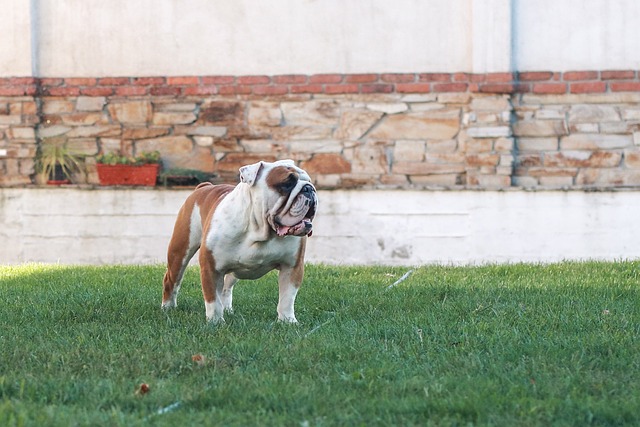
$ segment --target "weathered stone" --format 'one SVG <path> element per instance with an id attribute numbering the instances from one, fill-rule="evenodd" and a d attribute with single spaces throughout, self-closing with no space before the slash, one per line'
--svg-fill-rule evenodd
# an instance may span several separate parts
<path id="1" fill-rule="evenodd" d="M 441 153 L 432 153 L 430 152 L 426 154 L 425 158 L 428 163 L 439 164 L 461 164 L 465 162 L 465 153 L 458 151 L 459 152 Z"/>
<path id="2" fill-rule="evenodd" d="M 551 188 L 567 188 L 572 186 L 574 181 L 574 177 L 566 176 L 540 176 L 539 179 L 539 184 L 544 187 Z"/>
<path id="3" fill-rule="evenodd" d="M 625 150 L 624 155 L 624 163 L 626 167 L 635 169 L 640 168 L 640 152 L 635 150 L 634 151 L 630 150 Z"/>
<path id="4" fill-rule="evenodd" d="M 416 103 L 410 104 L 410 110 L 413 112 L 423 112 L 428 111 L 439 110 L 443 109 L 447 107 L 445 104 L 432 102 L 430 103 Z"/>
<path id="5" fill-rule="evenodd" d="M 213 144 L 214 138 L 209 136 L 194 136 L 193 139 L 197 146 L 204 147 L 211 147 Z"/>
<path id="6" fill-rule="evenodd" d="M 22 119 L 20 115 L 0 115 L 0 125 L 11 125 L 22 124 Z"/>
<path id="7" fill-rule="evenodd" d="M 389 162 L 386 154 L 385 145 L 378 143 L 370 143 L 368 142 L 344 151 L 351 154 L 352 173 L 357 174 L 385 174 L 389 172 Z"/>
<path id="8" fill-rule="evenodd" d="M 387 187 L 401 188 L 405 186 L 409 183 L 408 179 L 406 175 L 385 174 L 380 176 L 379 180 L 381 185 Z"/>
<path id="9" fill-rule="evenodd" d="M 314 184 L 316 188 L 322 189 L 327 188 L 332 189 L 341 187 L 340 183 L 341 179 L 339 174 L 319 174 L 314 177 Z"/>
<path id="10" fill-rule="evenodd" d="M 533 121 L 519 121 L 514 124 L 513 129 L 514 135 L 520 137 L 536 137 L 555 136 L 566 135 L 568 132 L 565 122 L 560 120 L 537 120 Z"/>
<path id="11" fill-rule="evenodd" d="M 541 104 L 546 105 L 551 104 L 560 105 L 565 104 L 569 105 L 578 104 L 636 104 L 640 103 L 640 93 L 634 92 L 618 92 L 614 93 L 594 94 L 578 94 L 549 95 L 523 94 L 521 103 L 526 104 Z"/>
<path id="12" fill-rule="evenodd" d="M 509 100 L 508 96 L 475 96 L 471 101 L 470 108 L 475 111 L 500 111 L 511 110 L 511 104 Z"/>
<path id="13" fill-rule="evenodd" d="M 238 125 L 244 122 L 245 107 L 241 102 L 218 101 L 210 101 L 201 106 L 198 123 L 203 125 L 214 124 L 219 126 Z"/>
<path id="14" fill-rule="evenodd" d="M 178 103 L 173 102 L 169 103 L 154 103 L 154 111 L 168 111 L 187 112 L 191 112 L 195 111 L 196 107 L 196 103 Z"/>
<path id="15" fill-rule="evenodd" d="M 292 102 L 282 102 L 281 109 L 284 116 L 285 123 L 288 125 L 301 126 L 318 126 L 322 125 L 329 126 L 336 126 L 340 117 L 340 105 L 337 101 L 327 100 L 312 100 L 314 101 Z"/>
<path id="16" fill-rule="evenodd" d="M 278 103 L 271 103 L 255 102 L 250 104 L 248 115 L 248 124 L 251 126 L 265 126 L 272 127 L 281 125 L 283 119 L 283 115 Z"/>
<path id="17" fill-rule="evenodd" d="M 156 112 L 153 115 L 152 123 L 156 125 L 165 125 L 188 124 L 196 122 L 196 115 L 192 112 Z"/>
<path id="18" fill-rule="evenodd" d="M 437 100 L 437 94 L 408 94 L 403 96 L 400 101 L 410 103 L 424 103 L 433 102 Z"/>
<path id="19" fill-rule="evenodd" d="M 215 139 L 213 143 L 214 152 L 218 153 L 219 152 L 235 152 L 242 151 L 242 147 L 239 144 L 238 140 L 234 139 Z"/>
<path id="20" fill-rule="evenodd" d="M 281 143 L 277 143 L 272 140 L 268 140 L 242 140 L 240 144 L 246 152 L 251 153 L 279 153 L 285 151 L 285 146 Z"/>
<path id="21" fill-rule="evenodd" d="M 536 110 L 535 115 L 536 119 L 541 120 L 564 120 L 566 115 L 563 107 L 557 107 L 555 108 L 551 106 L 537 111 Z"/>
<path id="22" fill-rule="evenodd" d="M 537 178 L 526 176 L 514 176 L 513 179 L 513 184 L 518 187 L 527 188 L 535 187 L 538 186 L 538 182 L 539 182 Z"/>
<path id="23" fill-rule="evenodd" d="M 34 128 L 28 127 L 12 127 L 7 130 L 7 135 L 9 139 L 24 139 L 35 140 L 35 133 Z"/>
<path id="24" fill-rule="evenodd" d="M 461 178 L 459 174 L 436 174 L 434 175 L 413 175 L 409 176 L 409 180 L 413 185 L 422 186 L 446 187 L 450 187 L 461 184 Z"/>
<path id="25" fill-rule="evenodd" d="M 76 107 L 75 107 L 77 111 L 102 111 L 103 108 L 106 102 L 106 97 L 95 97 L 79 96 L 76 101 Z"/>
<path id="26" fill-rule="evenodd" d="M 428 152 L 448 152 L 455 151 L 458 145 L 458 141 L 451 139 L 453 140 L 431 140 L 427 141 L 427 146 L 426 148 Z"/>
<path id="27" fill-rule="evenodd" d="M 151 103 L 148 101 L 141 100 L 139 101 L 113 102 L 108 105 L 108 111 L 114 120 L 124 124 L 145 124 L 152 118 L 152 110 Z"/>
<path id="28" fill-rule="evenodd" d="M 569 126 L 570 132 L 571 134 L 578 133 L 598 133 L 599 131 L 599 127 L 597 123 L 580 123 L 576 124 L 572 124 Z"/>
<path id="29" fill-rule="evenodd" d="M 414 140 L 404 141 L 406 140 L 395 141 L 395 145 L 393 151 L 393 161 L 423 161 L 425 153 L 426 147 L 425 141 Z"/>
<path id="30" fill-rule="evenodd" d="M 633 132 L 633 141 L 634 145 L 639 146 L 640 146 L 640 132 Z"/>
<path id="31" fill-rule="evenodd" d="M 97 143 L 95 139 L 70 139 L 66 142 L 69 149 L 76 153 L 89 156 L 94 156 L 98 154 L 98 147 Z"/>
<path id="32" fill-rule="evenodd" d="M 577 168 L 565 168 L 537 167 L 533 167 L 528 169 L 528 174 L 532 176 L 538 177 L 545 176 L 575 176 L 578 170 Z"/>
<path id="33" fill-rule="evenodd" d="M 509 176 L 497 175 L 484 175 L 480 174 L 476 175 L 472 174 L 467 174 L 467 185 L 472 186 L 478 186 L 483 188 L 494 189 L 507 188 L 511 186 L 511 180 Z"/>
<path id="34" fill-rule="evenodd" d="M 512 138 L 498 138 L 494 143 L 494 150 L 500 152 L 506 152 L 504 151 L 510 152 L 513 150 L 514 144 L 514 139 Z"/>
<path id="35" fill-rule="evenodd" d="M 498 164 L 503 167 L 507 167 L 509 171 L 508 173 L 510 173 L 510 169 L 514 163 L 515 159 L 513 155 L 500 155 L 500 159 Z"/>
<path id="36" fill-rule="evenodd" d="M 468 104 L 471 98 L 471 94 L 466 92 L 449 92 L 447 93 L 442 93 L 437 96 L 438 102 L 446 104 Z"/>
<path id="37" fill-rule="evenodd" d="M 336 174 L 351 173 L 351 165 L 342 155 L 333 153 L 320 153 L 315 155 L 308 161 L 301 163 L 301 167 L 311 174 Z"/>
<path id="38" fill-rule="evenodd" d="M 70 131 L 71 127 L 56 125 L 55 126 L 43 127 L 39 127 L 37 130 L 38 137 L 43 138 L 50 138 L 63 135 Z"/>
<path id="39" fill-rule="evenodd" d="M 611 122 L 620 120 L 620 116 L 614 107 L 609 105 L 578 104 L 580 105 L 572 105 L 569 111 L 569 123 L 594 123 L 606 121 Z"/>
<path id="40" fill-rule="evenodd" d="M 640 121 L 640 108 L 636 107 L 622 107 L 621 110 L 622 118 L 623 120 L 627 120 Z"/>
<path id="41" fill-rule="evenodd" d="M 541 166 L 543 162 L 541 154 L 521 154 L 517 157 L 516 162 L 519 167 L 534 167 Z"/>
<path id="42" fill-rule="evenodd" d="M 392 173 L 396 174 L 419 175 L 444 174 L 450 174 L 461 173 L 465 171 L 464 164 L 438 164 L 422 162 L 394 162 L 392 166 Z"/>
<path id="43" fill-rule="evenodd" d="M 200 170 L 209 173 L 214 172 L 214 167 L 215 159 L 210 149 L 202 147 L 195 147 L 194 151 L 189 155 L 184 155 L 180 154 L 163 156 L 163 163 L 166 168 L 183 168 Z"/>
<path id="44" fill-rule="evenodd" d="M 487 152 L 492 151 L 493 142 L 489 139 L 464 139 L 464 151 L 469 152 Z"/>
<path id="45" fill-rule="evenodd" d="M 170 127 L 149 128 L 145 127 L 140 128 L 132 127 L 128 127 L 123 130 L 122 135 L 123 139 L 143 139 L 154 138 L 170 134 Z"/>
<path id="46" fill-rule="evenodd" d="M 163 156 L 182 155 L 190 153 L 193 149 L 193 143 L 191 139 L 185 136 L 167 136 L 164 137 L 140 140 L 136 141 L 135 146 L 136 152 L 145 151 L 153 151 L 158 150 Z"/>
<path id="47" fill-rule="evenodd" d="M 467 133 L 470 137 L 477 138 L 492 138 L 507 137 L 511 136 L 511 130 L 509 126 L 494 126 L 492 127 L 471 127 L 467 129 Z"/>
<path id="48" fill-rule="evenodd" d="M 614 167 L 619 165 L 623 154 L 618 152 L 602 151 L 562 151 L 564 152 L 549 153 L 545 154 L 544 162 L 545 166 L 554 167 Z"/>
<path id="49" fill-rule="evenodd" d="M 592 134 L 575 134 L 562 138 L 560 144 L 561 150 L 582 150 L 611 149 L 628 147 L 632 145 L 632 135 L 614 135 Z"/>
<path id="50" fill-rule="evenodd" d="M 523 151 L 553 151 L 558 149 L 558 138 L 517 138 L 517 144 L 518 150 Z"/>
<path id="51" fill-rule="evenodd" d="M 240 167 L 250 164 L 256 163 L 260 161 L 274 162 L 277 158 L 273 155 L 255 154 L 251 154 L 239 152 L 230 152 L 215 163 L 215 170 L 219 172 L 226 172 L 232 174 L 233 176 L 237 175 Z"/>
<path id="52" fill-rule="evenodd" d="M 42 105 L 42 110 L 43 114 L 55 114 L 70 113 L 74 111 L 74 103 L 65 99 L 50 99 L 44 98 Z"/>
<path id="53" fill-rule="evenodd" d="M 372 103 L 365 106 L 368 110 L 380 112 L 387 114 L 396 114 L 404 112 L 410 108 L 404 103 Z"/>
<path id="54" fill-rule="evenodd" d="M 402 114 L 389 116 L 385 116 L 377 127 L 369 134 L 373 138 L 392 140 L 403 139 L 417 139 L 421 140 L 428 139 L 451 139 L 457 135 L 460 127 L 460 113 L 459 109 L 447 109 L 427 112 Z"/>
<path id="55" fill-rule="evenodd" d="M 600 169 L 582 169 L 576 178 L 576 184 L 581 185 L 591 185 L 607 187 L 614 186 L 636 186 L 640 185 L 640 170 L 632 169 L 611 169 L 604 168 Z"/>
<path id="56" fill-rule="evenodd" d="M 466 165 L 470 167 L 495 166 L 500 162 L 500 156 L 496 154 L 489 154 L 486 153 L 482 154 L 466 155 Z"/>
<path id="57" fill-rule="evenodd" d="M 110 153 L 119 152 L 123 148 L 123 144 L 120 139 L 106 138 L 100 138 L 100 151 L 103 153 Z"/>
<path id="58" fill-rule="evenodd" d="M 314 140 L 310 141 L 292 141 L 286 144 L 290 153 L 338 153 L 342 151 L 344 145 L 338 141 L 334 140 L 319 140 L 317 141 Z"/>
<path id="59" fill-rule="evenodd" d="M 303 140 L 324 140 L 331 139 L 332 128 L 319 126 L 285 126 L 281 127 L 269 128 L 269 131 L 273 139 L 278 141 Z"/>
<path id="60" fill-rule="evenodd" d="M 364 111 L 357 110 L 353 111 L 347 111 L 343 113 L 340 119 L 338 127 L 334 134 L 335 139 L 340 139 L 356 141 L 363 137 L 379 120 L 383 116 L 383 112 L 369 111 Z"/>
<path id="61" fill-rule="evenodd" d="M 223 126 L 186 126 L 178 125 L 173 127 L 175 135 L 203 136 L 210 136 L 218 138 L 228 136 L 228 128 Z"/>
<path id="62" fill-rule="evenodd" d="M 103 119 L 102 113 L 90 112 L 84 113 L 77 113 L 65 115 L 61 116 L 62 123 L 66 125 L 73 126 L 94 125 L 98 123 L 103 124 L 107 124 L 109 120 Z"/>

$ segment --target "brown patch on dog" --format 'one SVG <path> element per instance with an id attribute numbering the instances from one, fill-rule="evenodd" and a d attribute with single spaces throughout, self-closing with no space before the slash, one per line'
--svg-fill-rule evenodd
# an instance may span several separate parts
<path id="1" fill-rule="evenodd" d="M 290 193 L 297 183 L 299 179 L 299 175 L 293 167 L 277 166 L 270 171 L 266 179 L 267 185 L 281 194 L 286 194 Z"/>

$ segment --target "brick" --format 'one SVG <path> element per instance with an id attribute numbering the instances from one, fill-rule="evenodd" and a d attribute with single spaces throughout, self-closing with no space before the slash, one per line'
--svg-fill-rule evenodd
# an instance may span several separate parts
<path id="1" fill-rule="evenodd" d="M 381 74 L 380 78 L 383 82 L 396 83 L 413 83 L 416 79 L 416 74 Z"/>
<path id="2" fill-rule="evenodd" d="M 101 87 L 93 87 L 81 88 L 80 94 L 93 97 L 101 97 L 113 95 L 115 91 L 113 87 L 103 86 Z"/>
<path id="3" fill-rule="evenodd" d="M 433 92 L 463 92 L 467 91 L 468 87 L 468 83 L 437 83 L 432 86 Z"/>
<path id="4" fill-rule="evenodd" d="M 547 81 L 551 79 L 554 73 L 551 72 L 522 72 L 518 74 L 518 80 L 523 81 Z"/>
<path id="5" fill-rule="evenodd" d="M 121 86 L 130 84 L 130 79 L 126 77 L 108 77 L 104 78 L 99 78 L 97 84 L 100 86 Z"/>
<path id="6" fill-rule="evenodd" d="M 183 88 L 182 93 L 183 95 L 188 96 L 211 95 L 218 94 L 218 88 L 212 84 L 207 86 L 192 86 Z"/>
<path id="7" fill-rule="evenodd" d="M 235 83 L 235 76 L 205 76 L 200 78 L 203 85 L 229 85 Z"/>
<path id="8" fill-rule="evenodd" d="M 636 72 L 632 70 L 613 70 L 609 71 L 601 71 L 601 78 L 604 80 L 617 80 L 634 79 L 636 76 Z"/>
<path id="9" fill-rule="evenodd" d="M 278 95 L 283 95 L 289 93 L 289 87 L 286 85 L 275 85 L 273 86 L 253 86 L 252 93 L 258 95 L 265 95 L 269 96 Z"/>
<path id="10" fill-rule="evenodd" d="M 418 80 L 421 82 L 450 82 L 452 79 L 452 75 L 448 73 L 424 73 L 418 75 Z"/>
<path id="11" fill-rule="evenodd" d="M 512 84 L 484 84 L 479 86 L 477 91 L 484 93 L 514 93 L 516 90 L 516 85 Z"/>
<path id="12" fill-rule="evenodd" d="M 154 85 L 164 85 L 165 83 L 165 78 L 163 77 L 141 77 L 137 78 L 134 78 L 132 83 L 135 85 L 141 86 Z"/>
<path id="13" fill-rule="evenodd" d="M 43 87 L 55 86 L 59 86 L 63 84 L 64 83 L 64 79 L 60 78 L 42 78 L 41 77 L 40 82 Z"/>
<path id="14" fill-rule="evenodd" d="M 158 96 L 177 96 L 181 94 L 181 88 L 174 86 L 152 86 L 149 91 L 151 95 Z"/>
<path id="15" fill-rule="evenodd" d="M 485 81 L 491 83 L 509 83 L 514 81 L 515 79 L 514 73 L 507 72 L 503 72 L 501 73 L 490 73 L 486 74 L 486 77 Z"/>
<path id="16" fill-rule="evenodd" d="M 115 94 L 118 96 L 137 96 L 144 95 L 148 94 L 149 90 L 147 87 L 139 86 L 138 87 L 134 86 L 123 86 L 119 87 L 116 87 Z"/>
<path id="17" fill-rule="evenodd" d="M 326 85 L 324 89 L 324 93 L 331 94 L 342 94 L 357 93 L 359 92 L 359 88 L 357 84 L 340 84 L 336 85 Z"/>
<path id="18" fill-rule="evenodd" d="M 271 80 L 270 77 L 261 75 L 262 76 L 242 76 L 237 78 L 237 83 L 240 85 L 262 85 L 269 84 Z"/>
<path id="19" fill-rule="evenodd" d="M 50 96 L 76 96 L 80 94 L 80 88 L 76 86 L 70 87 L 57 87 L 47 88 L 45 91 L 46 94 Z"/>
<path id="20" fill-rule="evenodd" d="M 295 85 L 290 87 L 291 94 L 318 94 L 323 92 L 323 86 L 320 84 L 310 84 L 306 85 Z"/>
<path id="21" fill-rule="evenodd" d="M 567 89 L 567 85 L 563 83 L 537 83 L 533 84 L 532 93 L 541 94 L 562 94 L 566 93 Z"/>
<path id="22" fill-rule="evenodd" d="M 219 94 L 224 95 L 246 95 L 251 94 L 252 90 L 250 86 L 241 85 L 225 86 L 227 85 L 219 87 Z"/>
<path id="23" fill-rule="evenodd" d="M 453 82 L 470 82 L 471 78 L 471 74 L 467 73 L 454 73 L 452 78 Z"/>
<path id="24" fill-rule="evenodd" d="M 167 77 L 167 84 L 170 85 L 198 85 L 199 83 L 199 77 L 195 76 L 180 76 L 176 77 Z"/>
<path id="25" fill-rule="evenodd" d="M 97 82 L 97 78 L 67 78 L 63 81 L 65 81 L 65 85 L 70 86 L 95 86 Z"/>
<path id="26" fill-rule="evenodd" d="M 427 93 L 431 92 L 431 84 L 427 83 L 400 83 L 396 85 L 396 91 L 400 93 Z"/>
<path id="27" fill-rule="evenodd" d="M 373 83 L 378 81 L 378 74 L 354 74 L 350 75 L 345 76 L 345 82 L 348 83 Z"/>
<path id="28" fill-rule="evenodd" d="M 570 88 L 570 92 L 575 94 L 590 93 L 602 93 L 606 92 L 607 86 L 606 82 L 596 81 L 595 82 L 571 83 Z"/>
<path id="29" fill-rule="evenodd" d="M 613 92 L 640 92 L 640 82 L 611 82 L 610 87 Z"/>
<path id="30" fill-rule="evenodd" d="M 394 86 L 390 84 L 362 84 L 360 93 L 393 93 L 394 89 Z"/>
<path id="31" fill-rule="evenodd" d="M 313 84 L 316 83 L 340 83 L 344 77 L 340 74 L 318 74 L 316 75 L 312 75 L 309 79 L 309 83 Z"/>
<path id="32" fill-rule="evenodd" d="M 564 72 L 562 76 L 564 81 L 574 81 L 589 80 L 593 80 L 598 78 L 598 71 L 570 71 L 568 72 Z"/>
<path id="33" fill-rule="evenodd" d="M 306 75 L 281 75 L 277 76 L 274 76 L 272 79 L 275 84 L 303 84 L 307 82 L 308 78 Z"/>

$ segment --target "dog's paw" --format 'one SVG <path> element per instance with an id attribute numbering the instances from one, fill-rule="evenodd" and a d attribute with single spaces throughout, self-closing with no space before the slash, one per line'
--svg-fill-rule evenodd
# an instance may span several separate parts
<path id="1" fill-rule="evenodd" d="M 207 320 L 208 324 L 213 325 L 222 325 L 226 323 L 224 318 L 222 317 L 224 316 L 215 316 L 211 317 L 207 317 Z"/>
<path id="2" fill-rule="evenodd" d="M 297 324 L 298 322 L 295 316 L 287 317 L 289 316 L 278 316 L 278 322 L 283 323 L 293 324 Z"/>
<path id="3" fill-rule="evenodd" d="M 167 310 L 173 308 L 175 308 L 177 305 L 176 301 L 172 300 L 167 300 L 169 301 L 163 301 L 161 305 L 161 307 L 163 310 Z"/>

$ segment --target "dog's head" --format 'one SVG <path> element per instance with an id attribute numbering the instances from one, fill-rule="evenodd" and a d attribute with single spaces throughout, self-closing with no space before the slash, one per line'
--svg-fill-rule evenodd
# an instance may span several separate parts
<path id="1" fill-rule="evenodd" d="M 272 163 L 263 161 L 240 168 L 240 181 L 246 184 L 254 191 L 263 191 L 262 198 L 266 219 L 270 226 L 278 236 L 303 236 L 312 234 L 312 222 L 316 213 L 318 201 L 316 190 L 311 182 L 308 174 L 302 169 L 296 166 L 292 160 L 283 160 Z"/>

